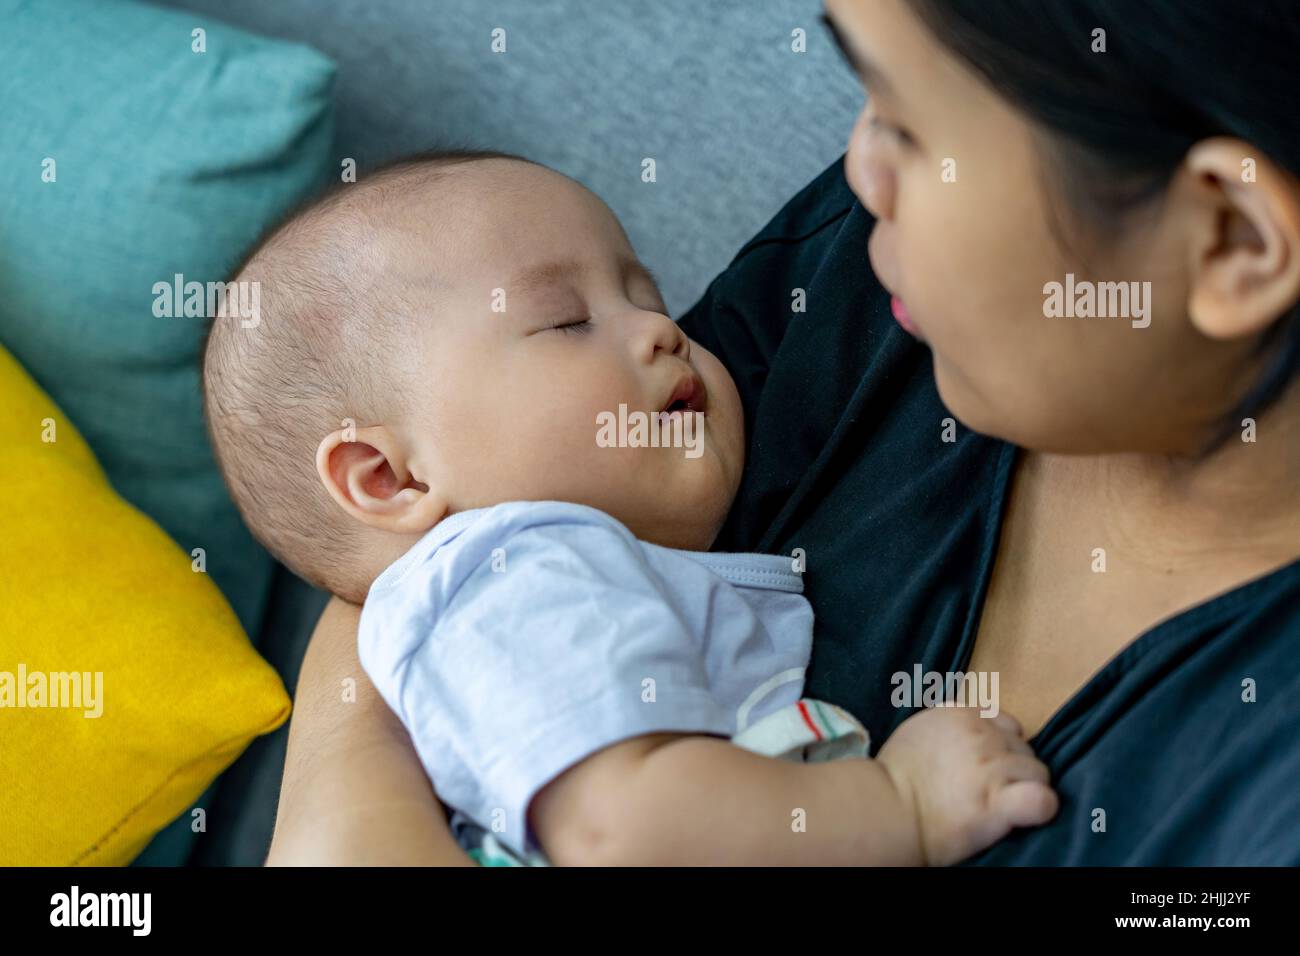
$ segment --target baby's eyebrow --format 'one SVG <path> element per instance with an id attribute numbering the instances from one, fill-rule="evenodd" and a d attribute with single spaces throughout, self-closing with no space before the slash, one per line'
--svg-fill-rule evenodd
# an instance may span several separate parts
<path id="1" fill-rule="evenodd" d="M 572 259 L 547 261 L 523 270 L 512 279 L 508 288 L 517 292 L 530 292 L 565 279 L 575 278 L 585 270 L 582 264 Z"/>
<path id="2" fill-rule="evenodd" d="M 588 271 L 588 267 L 580 261 L 573 259 L 557 259 L 543 262 L 525 269 L 518 273 L 511 282 L 509 288 L 517 292 L 527 292 L 536 291 L 559 281 L 576 279 Z M 659 285 L 657 279 L 649 269 L 636 258 L 621 257 L 618 263 L 621 277 L 625 279 L 637 275 L 648 280 L 658 289 Z"/>

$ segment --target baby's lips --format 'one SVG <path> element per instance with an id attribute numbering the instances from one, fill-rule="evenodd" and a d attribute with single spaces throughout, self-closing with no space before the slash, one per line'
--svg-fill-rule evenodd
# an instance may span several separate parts
<path id="1" fill-rule="evenodd" d="M 680 403 L 685 406 L 685 410 L 703 412 L 707 402 L 707 394 L 702 380 L 696 372 L 692 369 L 680 379 L 662 410 L 666 412 L 670 410 L 674 404 Z"/>

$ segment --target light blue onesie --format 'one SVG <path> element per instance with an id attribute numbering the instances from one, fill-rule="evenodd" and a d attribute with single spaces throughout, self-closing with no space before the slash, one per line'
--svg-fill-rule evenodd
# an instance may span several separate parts
<path id="1" fill-rule="evenodd" d="M 616 519 L 591 507 L 559 502 L 514 502 L 456 514 L 441 522 L 375 580 L 365 604 L 359 630 L 359 659 L 373 683 L 406 726 L 441 801 L 493 832 L 503 845 L 522 855 L 539 850 L 526 821 L 529 802 L 542 787 L 564 770 L 604 747 L 630 737 L 662 731 L 733 736 L 775 712 L 799 702 L 811 649 L 813 614 L 789 557 L 771 555 L 697 552 L 666 548 L 638 540 Z"/>

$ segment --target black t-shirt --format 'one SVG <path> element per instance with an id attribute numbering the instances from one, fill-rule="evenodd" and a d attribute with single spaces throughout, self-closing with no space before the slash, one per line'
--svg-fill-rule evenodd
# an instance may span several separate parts
<path id="1" fill-rule="evenodd" d="M 749 456 L 738 498 L 714 548 L 804 555 L 806 591 L 817 617 L 806 695 L 838 703 L 866 724 L 876 749 L 913 709 L 893 706 L 894 674 L 962 673 L 970 657 L 996 552 L 1016 448 L 954 424 L 935 387 L 929 351 L 897 326 L 866 254 L 872 219 L 846 186 L 841 159 L 805 188 L 740 253 L 681 321 L 683 328 L 728 365 L 743 399 Z M 1300 560 L 1164 621 L 1132 641 L 1083 686 L 1030 741 L 1061 796 L 1061 812 L 1047 827 L 1017 831 L 972 862 L 993 864 L 1300 865 L 1300 566 Z"/>

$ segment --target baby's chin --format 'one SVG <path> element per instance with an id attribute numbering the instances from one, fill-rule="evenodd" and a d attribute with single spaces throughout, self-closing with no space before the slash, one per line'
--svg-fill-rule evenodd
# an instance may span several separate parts
<path id="1" fill-rule="evenodd" d="M 653 489 L 656 499 L 652 502 L 640 502 L 632 511 L 631 520 L 621 519 L 641 539 L 659 545 L 687 550 L 706 551 L 712 546 L 728 514 L 736 492 L 733 482 L 727 479 L 718 461 L 702 458 L 690 463 L 702 469 L 699 473 L 690 476 L 691 480 L 672 485 L 662 485 Z"/>
<path id="2" fill-rule="evenodd" d="M 722 523 L 722 519 L 693 522 L 683 522 L 678 515 L 669 520 L 659 519 L 642 520 L 634 523 L 624 522 L 638 539 L 664 547 L 692 551 L 708 551 L 716 539 Z"/>

